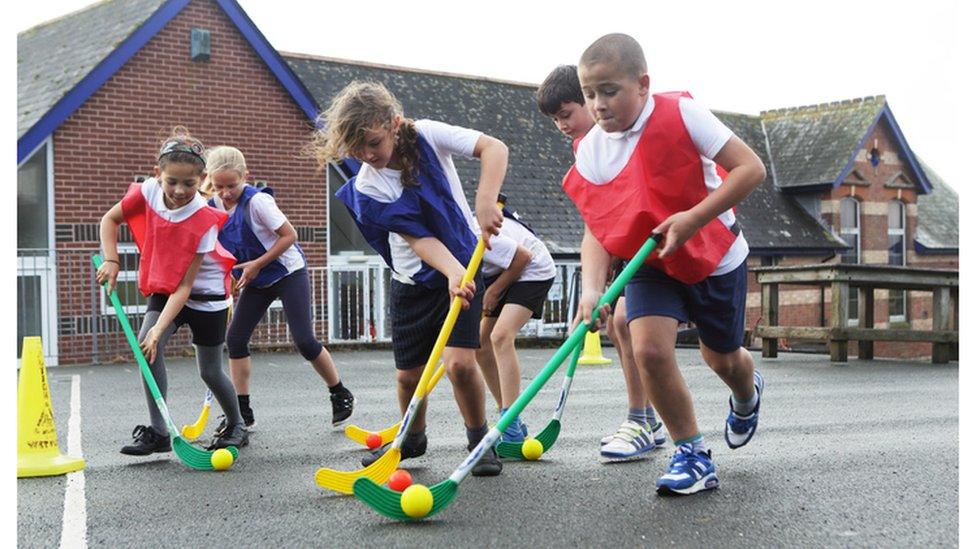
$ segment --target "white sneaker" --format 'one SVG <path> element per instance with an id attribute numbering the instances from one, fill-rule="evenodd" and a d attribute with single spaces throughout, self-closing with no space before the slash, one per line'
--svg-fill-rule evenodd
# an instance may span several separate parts
<path id="1" fill-rule="evenodd" d="M 653 435 L 653 439 L 656 446 L 662 446 L 666 441 L 664 427 L 662 422 L 658 421 L 652 427 L 647 428 Z M 609 443 L 614 437 L 616 433 L 603 437 L 600 442 L 601 447 Z"/>
<path id="2" fill-rule="evenodd" d="M 600 454 L 603 459 L 610 461 L 625 461 L 643 458 L 656 447 L 654 436 L 646 426 L 628 420 L 621 425 L 608 443 L 602 446 Z"/>

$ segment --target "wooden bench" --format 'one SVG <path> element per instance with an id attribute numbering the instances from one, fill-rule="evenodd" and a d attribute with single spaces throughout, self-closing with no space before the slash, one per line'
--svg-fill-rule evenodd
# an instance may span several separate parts
<path id="1" fill-rule="evenodd" d="M 881 265 L 820 264 L 816 265 L 754 268 L 761 290 L 762 323 L 756 328 L 756 336 L 762 337 L 762 357 L 777 357 L 779 338 L 819 339 L 828 341 L 831 361 L 847 362 L 849 341 L 858 341 L 858 359 L 873 359 L 873 341 L 932 342 L 932 363 L 945 363 L 954 358 L 959 340 L 958 329 L 958 270 L 928 269 Z M 874 327 L 874 289 L 929 291 L 933 293 L 933 330 L 897 329 L 880 329 Z M 829 327 L 779 326 L 779 288 L 781 284 L 829 287 L 831 294 Z M 849 306 L 848 293 L 853 290 L 858 292 L 858 326 L 848 326 Z M 910 301 L 906 299 L 906 310 L 910 308 Z"/>

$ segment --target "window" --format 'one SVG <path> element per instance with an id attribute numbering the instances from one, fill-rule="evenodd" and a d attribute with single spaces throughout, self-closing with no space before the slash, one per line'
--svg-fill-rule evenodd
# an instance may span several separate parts
<path id="1" fill-rule="evenodd" d="M 841 253 L 841 262 L 845 264 L 860 264 L 860 244 L 859 201 L 848 197 L 841 200 L 840 209 L 840 234 L 842 238 L 851 248 Z M 858 298 L 856 290 L 849 293 L 849 310 L 848 317 L 849 321 L 856 321 L 858 317 Z"/>
<path id="2" fill-rule="evenodd" d="M 48 181 L 48 143 L 45 143 L 18 168 L 17 191 L 17 248 L 22 249 L 46 249 L 50 247 L 49 236 Z"/>
<path id="3" fill-rule="evenodd" d="M 901 201 L 893 200 L 888 203 L 888 265 L 901 266 L 905 265 L 905 207 Z M 906 320 L 906 290 L 889 290 L 889 321 L 896 322 Z"/>

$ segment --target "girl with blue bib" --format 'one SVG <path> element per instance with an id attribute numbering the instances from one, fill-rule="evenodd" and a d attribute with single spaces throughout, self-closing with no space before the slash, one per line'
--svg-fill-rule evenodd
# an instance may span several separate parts
<path id="1" fill-rule="evenodd" d="M 316 133 L 311 148 L 322 166 L 351 157 L 361 162 L 357 174 L 336 192 L 346 206 L 366 239 L 392 269 L 390 311 L 400 413 L 405 413 L 454 296 L 460 296 L 465 303 L 442 356 L 465 425 L 469 450 L 474 448 L 488 431 L 485 416 L 485 386 L 474 355 L 479 346 L 479 326 L 484 286 L 480 272 L 473 282 L 461 288 L 461 281 L 480 234 L 490 246 L 490 236 L 498 234 L 503 218 L 495 203 L 507 168 L 507 148 L 502 142 L 477 131 L 428 120 L 405 119 L 399 101 L 381 84 L 373 82 L 352 82 L 339 92 L 320 119 L 324 129 Z M 476 219 L 472 214 L 452 158 L 456 155 L 481 159 L 480 179 L 476 197 Z M 426 451 L 424 406 L 420 408 L 401 449 L 402 458 L 418 457 Z M 492 449 L 471 470 L 475 476 L 495 476 L 503 467 Z M 373 462 L 386 449 L 382 449 L 362 461 L 365 466 Z"/>
<path id="2" fill-rule="evenodd" d="M 275 299 L 280 298 L 294 344 L 328 386 L 332 407 L 332 426 L 336 427 L 349 420 L 353 412 L 354 400 L 352 393 L 343 385 L 331 355 L 317 338 L 312 327 L 310 284 L 304 253 L 298 244 L 296 231 L 277 206 L 271 188 L 258 189 L 246 183 L 249 174 L 243 154 L 235 147 L 221 146 L 207 151 L 208 179 L 204 190 L 211 194 L 210 205 L 229 214 L 229 219 L 218 235 L 220 243 L 235 256 L 238 262 L 232 273 L 237 282 L 236 287 L 240 292 L 227 336 L 231 375 L 246 425 L 251 428 L 255 422 L 249 399 L 251 364 L 248 345 L 253 331 Z"/>

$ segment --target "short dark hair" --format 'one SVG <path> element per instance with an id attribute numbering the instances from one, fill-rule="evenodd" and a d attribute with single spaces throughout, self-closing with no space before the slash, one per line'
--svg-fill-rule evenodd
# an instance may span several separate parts
<path id="1" fill-rule="evenodd" d="M 538 89 L 536 94 L 539 109 L 546 116 L 553 116 L 561 109 L 561 105 L 566 102 L 574 102 L 584 106 L 585 102 L 578 77 L 576 65 L 560 65 L 549 74 Z"/>
<path id="2" fill-rule="evenodd" d="M 641 46 L 635 39 L 628 35 L 620 33 L 612 33 L 599 38 L 590 45 L 583 53 L 579 62 L 581 66 L 589 67 L 596 64 L 605 63 L 612 64 L 627 75 L 638 77 L 647 72 L 647 63 Z"/>

